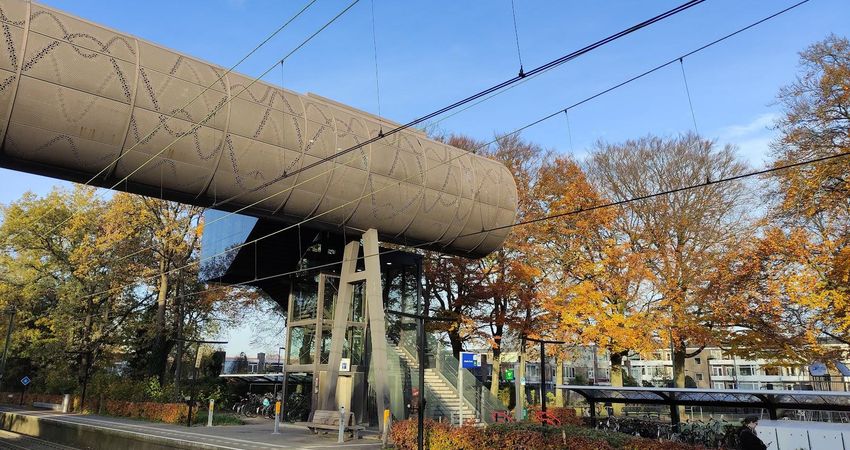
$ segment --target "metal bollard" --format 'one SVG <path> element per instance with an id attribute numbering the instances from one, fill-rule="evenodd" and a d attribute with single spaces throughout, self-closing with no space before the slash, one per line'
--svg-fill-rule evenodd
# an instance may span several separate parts
<path id="1" fill-rule="evenodd" d="M 212 427 L 213 425 L 213 420 L 214 406 L 215 400 L 210 398 L 209 403 L 208 410 L 208 414 L 207 427 Z"/>
<path id="2" fill-rule="evenodd" d="M 343 443 L 344 441 L 345 419 L 345 407 L 340 405 L 339 433 L 338 431 L 338 443 Z"/>
<path id="3" fill-rule="evenodd" d="M 391 424 L 391 415 L 389 409 L 384 409 L 384 427 L 382 435 L 382 448 L 386 447 L 388 443 L 388 437 Z"/>
<path id="4" fill-rule="evenodd" d="M 281 403 L 280 401 L 276 401 L 275 406 L 275 410 L 274 429 L 272 434 L 280 434 L 281 407 Z"/>

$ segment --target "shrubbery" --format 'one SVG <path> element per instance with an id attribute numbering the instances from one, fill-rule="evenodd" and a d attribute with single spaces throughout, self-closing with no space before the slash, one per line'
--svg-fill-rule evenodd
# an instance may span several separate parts
<path id="1" fill-rule="evenodd" d="M 581 425 L 584 423 L 583 419 L 577 416 L 574 408 L 554 407 L 547 407 L 547 415 L 554 418 L 558 419 L 562 425 Z M 539 423 L 536 413 L 541 409 L 538 407 L 531 407 L 529 410 L 529 418 L 532 422 Z"/>
<path id="2" fill-rule="evenodd" d="M 132 402 L 114 401 L 110 400 L 105 402 L 101 407 L 102 412 L 109 415 L 158 421 L 169 423 L 178 423 L 185 422 L 188 415 L 188 405 L 181 403 Z"/>
<path id="3" fill-rule="evenodd" d="M 456 427 L 426 419 L 426 447 L 431 450 L 610 450 L 618 449 L 629 450 L 693 450 L 699 448 L 690 445 L 635 437 L 619 433 L 602 431 L 575 425 L 553 427 L 527 422 L 491 425 L 485 428 L 472 426 Z M 394 423 L 390 434 L 398 450 L 412 450 L 417 448 L 417 424 L 415 420 L 407 420 Z"/>

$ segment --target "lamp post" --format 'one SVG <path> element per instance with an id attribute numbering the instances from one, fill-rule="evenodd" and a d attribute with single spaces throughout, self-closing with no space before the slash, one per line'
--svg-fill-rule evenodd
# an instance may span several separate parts
<path id="1" fill-rule="evenodd" d="M 273 434 L 280 434 L 280 424 L 283 414 L 283 409 L 285 397 L 286 379 L 281 360 L 281 351 L 285 347 L 278 347 L 278 366 L 280 367 L 281 379 L 280 400 L 275 399 L 276 402 L 275 407 L 275 413 Z"/>
<path id="2" fill-rule="evenodd" d="M 197 369 L 199 368 L 200 362 L 198 358 L 201 344 L 216 344 L 223 345 L 229 343 L 226 341 L 215 341 L 203 340 L 185 339 L 181 338 L 176 340 L 183 342 L 198 344 L 196 348 L 195 359 L 195 363 L 193 367 L 192 384 L 190 390 L 190 397 L 188 406 L 187 427 L 191 427 L 192 416 L 192 412 L 194 401 L 195 390 L 197 375 Z"/>
<path id="3" fill-rule="evenodd" d="M 565 342 L 561 341 L 536 339 L 525 336 L 525 340 L 539 343 L 540 347 L 540 374 L 541 396 L 541 410 L 544 414 L 546 411 L 546 393 L 545 384 L 546 380 L 545 371 L 545 344 L 564 344 Z M 545 420 L 541 420 L 542 425 L 545 426 Z"/>

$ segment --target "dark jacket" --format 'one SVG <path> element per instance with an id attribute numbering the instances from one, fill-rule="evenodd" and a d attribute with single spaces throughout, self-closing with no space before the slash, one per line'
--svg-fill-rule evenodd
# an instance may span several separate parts
<path id="1" fill-rule="evenodd" d="M 741 431 L 739 435 L 739 443 L 738 450 L 765 450 L 768 448 L 764 443 L 756 434 L 753 430 L 745 426 Z"/>

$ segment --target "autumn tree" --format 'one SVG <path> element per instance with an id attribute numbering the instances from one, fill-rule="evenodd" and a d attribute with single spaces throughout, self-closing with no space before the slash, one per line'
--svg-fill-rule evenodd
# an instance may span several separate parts
<path id="1" fill-rule="evenodd" d="M 829 360 L 839 355 L 831 354 L 834 349 L 820 345 L 823 334 L 811 321 L 817 316 L 810 308 L 823 285 L 820 273 L 808 263 L 811 259 L 809 236 L 800 229 L 788 230 L 769 224 L 761 236 L 742 243 L 738 248 L 730 249 L 726 257 L 727 266 L 710 274 L 705 292 L 710 294 L 705 301 L 716 303 L 712 308 L 715 323 L 721 328 L 716 341 L 731 354 L 749 359 L 762 359 L 784 364 L 794 363 L 802 365 L 821 359 Z"/>
<path id="2" fill-rule="evenodd" d="M 0 301 L 17 309 L 13 351 L 32 362 L 50 377 L 48 384 L 54 389 L 73 389 L 75 385 L 67 380 L 86 381 L 92 373 L 118 362 L 128 363 L 130 376 L 141 378 L 150 375 L 162 376 L 169 353 L 178 337 L 195 338 L 214 332 L 237 317 L 243 300 L 254 301 L 256 297 L 237 288 L 217 287 L 211 289 L 198 278 L 200 225 L 199 209 L 122 193 L 103 199 L 91 188 L 77 187 L 72 191 L 55 190 L 42 199 L 28 193 L 18 201 L 3 207 L 0 234 L 5 238 L 0 256 Z M 181 358 L 179 346 L 173 370 L 178 371 Z M 77 376 L 67 376 L 72 369 Z"/>
<path id="3" fill-rule="evenodd" d="M 734 281 L 745 300 L 763 299 L 755 324 L 745 324 L 745 331 L 762 324 L 774 334 L 764 341 L 768 344 L 783 343 L 786 351 L 774 354 L 794 354 L 809 360 L 824 356 L 829 350 L 818 343 L 825 336 L 850 344 L 850 164 L 846 155 L 850 152 L 850 42 L 845 38 L 831 35 L 800 53 L 801 72 L 794 82 L 782 88 L 777 97 L 784 111 L 776 124 L 779 135 L 772 145 L 772 165 L 776 167 L 821 158 L 830 159 L 770 173 L 773 188 L 768 192 L 771 206 L 763 236 L 754 247 L 748 264 L 742 265 Z"/>
<path id="4" fill-rule="evenodd" d="M 142 266 L 137 250 L 143 245 L 128 194 L 118 194 L 109 201 L 98 199 L 92 188 L 77 188 L 71 192 L 55 190 L 42 199 L 27 193 L 21 200 L 3 208 L 3 222 L 0 226 L 0 235 L 6 236 L 0 264 L 0 288 L 7 294 L 2 298 L 19 311 L 14 342 L 19 355 L 31 358 L 59 379 L 69 366 L 76 366 L 78 381 L 84 381 L 101 358 L 121 343 L 122 329 L 129 319 L 148 298 L 138 290 L 138 274 Z"/>
<path id="5" fill-rule="evenodd" d="M 775 212 L 782 219 L 786 228 L 796 229 L 806 233 L 808 254 L 805 267 L 818 276 L 810 295 L 798 304 L 809 312 L 810 325 L 822 333 L 850 344 L 850 235 L 850 164 L 846 156 L 789 170 L 773 172 L 772 179 L 778 183 L 779 203 Z M 781 135 L 773 147 L 774 165 L 780 165 L 812 159 L 850 153 L 850 43 L 847 38 L 831 35 L 823 41 L 814 44 L 800 54 L 802 72 L 795 82 L 780 90 L 779 100 L 785 112 L 777 124 Z"/>
<path id="6" fill-rule="evenodd" d="M 666 139 L 651 136 L 618 144 L 600 142 L 590 156 L 589 165 L 591 176 L 606 197 L 614 201 L 637 197 L 697 184 L 708 183 L 705 187 L 679 191 L 630 203 L 616 219 L 614 229 L 626 237 L 628 248 L 642 255 L 643 263 L 652 274 L 654 296 L 658 296 L 657 307 L 666 312 L 668 333 L 673 343 L 674 380 L 678 387 L 685 387 L 684 364 L 686 358 L 694 356 L 699 352 L 687 352 L 690 346 L 699 350 L 712 341 L 714 331 L 709 307 L 700 291 L 705 288 L 706 276 L 721 267 L 724 254 L 749 235 L 751 226 L 744 209 L 749 191 L 742 181 L 711 184 L 712 180 L 731 177 L 743 173 L 746 167 L 737 157 L 732 146 L 721 146 L 693 134 Z"/>
<path id="7" fill-rule="evenodd" d="M 648 354 L 659 345 L 653 337 L 659 335 L 657 300 L 649 288 L 652 277 L 639 248 L 633 248 L 624 235 L 614 227 L 622 211 L 612 208 L 604 208 L 565 216 L 543 222 L 541 249 L 552 267 L 550 271 L 553 288 L 549 296 L 544 297 L 543 306 L 557 316 L 555 324 L 558 337 L 571 344 L 585 345 L 606 350 L 610 356 L 612 386 L 623 386 L 622 372 L 624 359 L 632 352 Z M 579 165 L 569 157 L 560 157 L 543 167 L 533 194 L 550 214 L 566 213 L 603 204 L 605 200 L 589 182 Z"/>
<path id="8" fill-rule="evenodd" d="M 165 383 L 166 363 L 173 346 L 178 345 L 176 339 L 181 332 L 188 310 L 185 304 L 194 300 L 186 294 L 201 289 L 198 285 L 198 265 L 192 263 L 199 258 L 201 230 L 201 215 L 204 208 L 139 196 L 131 196 L 141 232 L 148 247 L 143 253 L 147 262 L 144 276 L 149 277 L 156 294 L 156 302 L 146 312 L 147 320 L 139 324 L 137 333 L 139 341 L 133 365 L 140 369 L 141 373 L 158 377 L 161 384 Z"/>
<path id="9" fill-rule="evenodd" d="M 503 247 L 478 260 L 471 260 L 460 257 L 428 255 L 425 261 L 425 290 L 437 315 L 455 319 L 455 323 L 447 330 L 454 352 L 461 351 L 462 342 L 475 338 L 488 344 L 493 356 L 492 365 L 498 369 L 504 342 L 510 333 L 521 335 L 532 330 L 532 318 L 539 308 L 539 287 L 544 278 L 536 246 L 538 241 L 533 227 L 512 229 Z M 489 146 L 464 136 L 454 136 L 443 138 L 448 144 L 487 156 L 503 163 L 515 177 L 518 193 L 518 221 L 539 214 L 539 206 L 531 194 L 538 170 L 548 152 L 513 134 L 500 136 Z M 495 370 L 491 379 L 491 393 L 498 394 L 499 372 Z"/>

